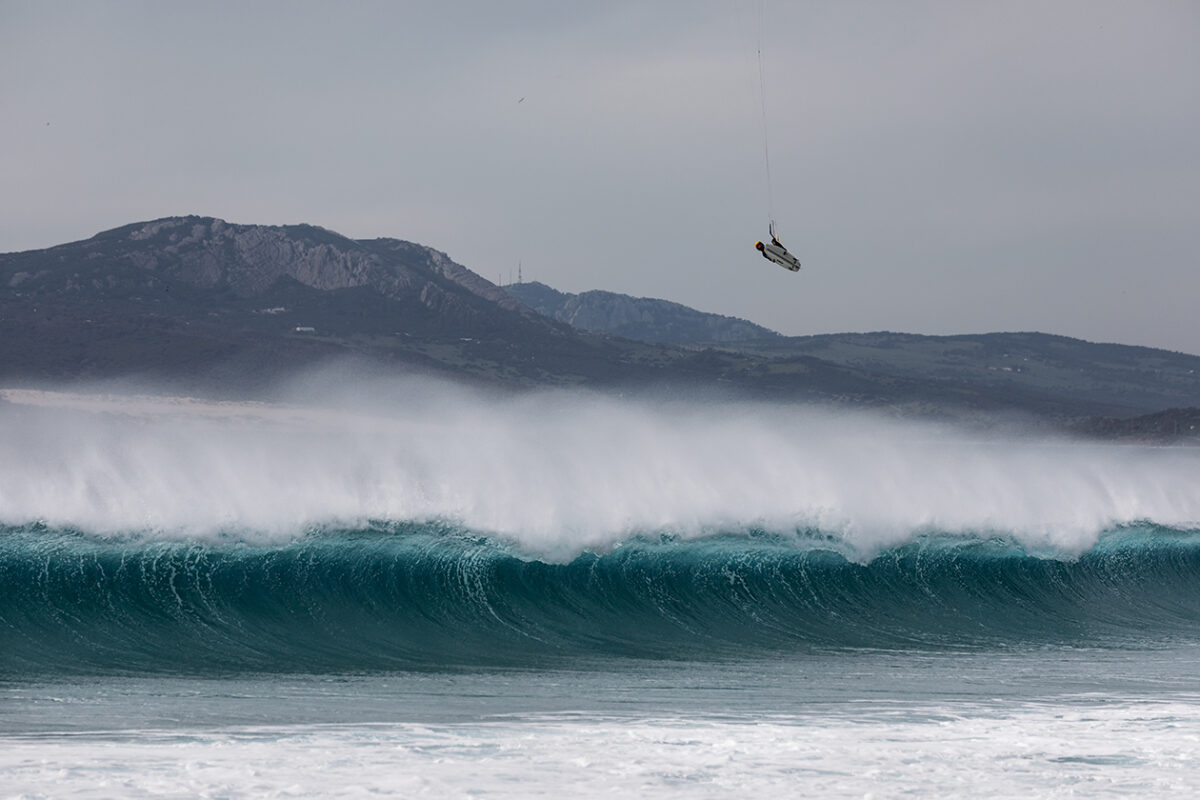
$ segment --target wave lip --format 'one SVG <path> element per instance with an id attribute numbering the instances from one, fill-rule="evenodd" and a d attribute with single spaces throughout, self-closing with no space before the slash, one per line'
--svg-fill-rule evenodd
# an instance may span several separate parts
<path id="1" fill-rule="evenodd" d="M 690 540 L 667 537 L 630 540 L 604 553 L 585 553 L 565 563 L 548 563 L 462 529 L 413 524 L 383 524 L 364 529 L 324 531 L 287 544 L 116 541 L 37 526 L 0 529 L 0 675 L 103 671 L 173 672 L 252 671 L 307 672 L 563 664 L 614 658 L 718 659 L 797 654 L 816 648 L 912 648 L 1005 647 L 1044 644 L 1146 646 L 1172 639 L 1195 639 L 1200 628 L 1200 533 L 1146 525 L 1115 531 L 1078 559 L 1033 556 L 1010 540 L 931 536 L 888 550 L 861 564 L 834 550 L 832 537 L 803 540 L 750 532 Z"/>

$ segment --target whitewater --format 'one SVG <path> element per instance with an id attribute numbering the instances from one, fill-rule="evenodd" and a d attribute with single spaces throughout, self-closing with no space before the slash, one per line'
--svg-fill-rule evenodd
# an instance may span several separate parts
<path id="1" fill-rule="evenodd" d="M 877 414 L 664 393 L 622 397 L 574 391 L 498 394 L 427 380 L 395 381 L 324 373 L 282 387 L 266 402 L 233 402 L 169 396 L 132 386 L 0 391 L 0 796 L 497 796 L 730 796 L 758 790 L 788 796 L 1156 794 L 1200 789 L 1200 683 L 1200 448 L 1088 442 L 1031 433 L 1015 421 L 987 429 L 900 420 Z"/>
<path id="2" fill-rule="evenodd" d="M 753 529 L 785 534 L 817 530 L 863 559 L 924 532 L 1008 536 L 1023 546 L 1074 556 L 1086 551 L 1108 530 L 1141 520 L 1182 528 L 1200 521 L 1200 501 L 1193 479 L 1197 451 L 966 434 L 949 428 L 799 407 L 740 403 L 620 400 L 600 396 L 548 393 L 497 399 L 439 383 L 375 385 L 367 396 L 330 394 L 319 407 L 7 391 L 0 456 L 0 511 L 6 524 L 38 523 L 106 536 L 203 539 L 229 535 L 255 541 L 285 541 L 321 525 L 357 526 L 373 519 L 400 522 L 442 521 L 511 542 L 532 555 L 557 559 L 616 545 L 634 535 L 668 533 L 688 538 Z"/>

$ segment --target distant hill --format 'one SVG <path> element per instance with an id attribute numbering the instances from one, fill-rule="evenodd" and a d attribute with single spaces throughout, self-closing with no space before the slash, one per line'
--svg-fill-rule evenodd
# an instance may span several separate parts
<path id="1" fill-rule="evenodd" d="M 1066 403 L 1084 413 L 1119 418 L 1200 404 L 1200 357 L 1152 348 L 1097 343 L 1040 333 L 998 333 L 946 336 L 931 336 L 887 332 L 831 334 L 790 338 L 744 320 L 701 312 L 672 302 L 597 291 L 568 295 L 536 282 L 507 285 L 503 289 L 541 313 L 579 328 L 653 342 L 712 348 L 723 353 L 765 358 L 779 367 L 800 358 L 813 358 L 877 377 L 916 381 L 927 387 L 931 398 L 946 398 L 958 390 L 977 391 L 1003 407 L 1047 410 Z"/>
<path id="2" fill-rule="evenodd" d="M 146 378 L 162 388 L 245 396 L 269 388 L 279 379 L 325 361 L 352 359 L 363 369 L 395 374 L 430 373 L 510 390 L 546 386 L 656 392 L 698 399 L 729 396 L 874 409 L 888 414 L 985 422 L 1013 414 L 1062 427 L 1093 417 L 1121 419 L 1200 406 L 1200 358 L 1157 350 L 1096 344 L 1032 333 L 934 338 L 890 333 L 785 337 L 743 320 L 707 314 L 673 303 L 598 292 L 567 295 L 536 283 L 503 290 L 433 248 L 396 239 L 354 240 L 312 225 L 276 226 L 239 225 L 208 217 L 187 216 L 133 223 L 82 241 L 0 257 L 0 385 L 37 385 L 126 377 Z M 558 308 L 574 326 L 533 308 Z M 1100 433 L 1126 428 L 1098 422 Z M 1169 417 L 1173 431 L 1184 416 Z"/>
<path id="3" fill-rule="evenodd" d="M 702 312 L 671 301 L 648 298 L 638 298 L 611 292 L 596 290 L 575 294 L 564 293 L 538 282 L 508 284 L 504 290 L 539 313 L 582 330 L 613 335 L 646 342 L 669 344 L 727 343 L 778 337 L 776 332 L 743 319 Z"/>

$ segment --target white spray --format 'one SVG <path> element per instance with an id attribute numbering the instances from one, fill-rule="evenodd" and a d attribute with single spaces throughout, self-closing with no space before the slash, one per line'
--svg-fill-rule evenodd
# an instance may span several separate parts
<path id="1" fill-rule="evenodd" d="M 229 533 L 263 542 L 290 539 L 320 525 L 436 519 L 507 538 L 531 552 L 558 558 L 614 545 L 632 535 L 667 533 L 684 537 L 755 529 L 787 535 L 814 530 L 839 538 L 847 550 L 866 555 L 926 533 L 1011 536 L 1026 546 L 1075 555 L 1090 548 L 1106 529 L 1143 520 L 1174 527 L 1200 527 L 1200 448 L 1158 448 L 1024 439 L 984 440 L 953 429 L 808 408 L 732 402 L 657 402 L 556 391 L 499 398 L 427 381 L 371 385 L 372 400 L 324 394 L 320 403 L 220 404 L 159 397 L 5 391 L 0 406 L 0 524 L 17 525 L 38 521 L 100 535 L 204 538 Z"/>

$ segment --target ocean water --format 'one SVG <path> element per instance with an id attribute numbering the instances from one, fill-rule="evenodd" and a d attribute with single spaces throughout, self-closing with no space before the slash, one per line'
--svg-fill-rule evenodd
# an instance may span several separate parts
<path id="1" fill-rule="evenodd" d="M 337 394 L 315 378 L 269 403 L 220 403 L 146 395 L 17 391 L 0 392 L 0 797 L 733 797 L 758 791 L 780 797 L 1167 796 L 1200 790 L 1200 449 L 1100 444 L 973 432 L 856 414 L 715 400 L 673 402 L 555 393 L 498 398 L 431 383 L 378 383 Z"/>

